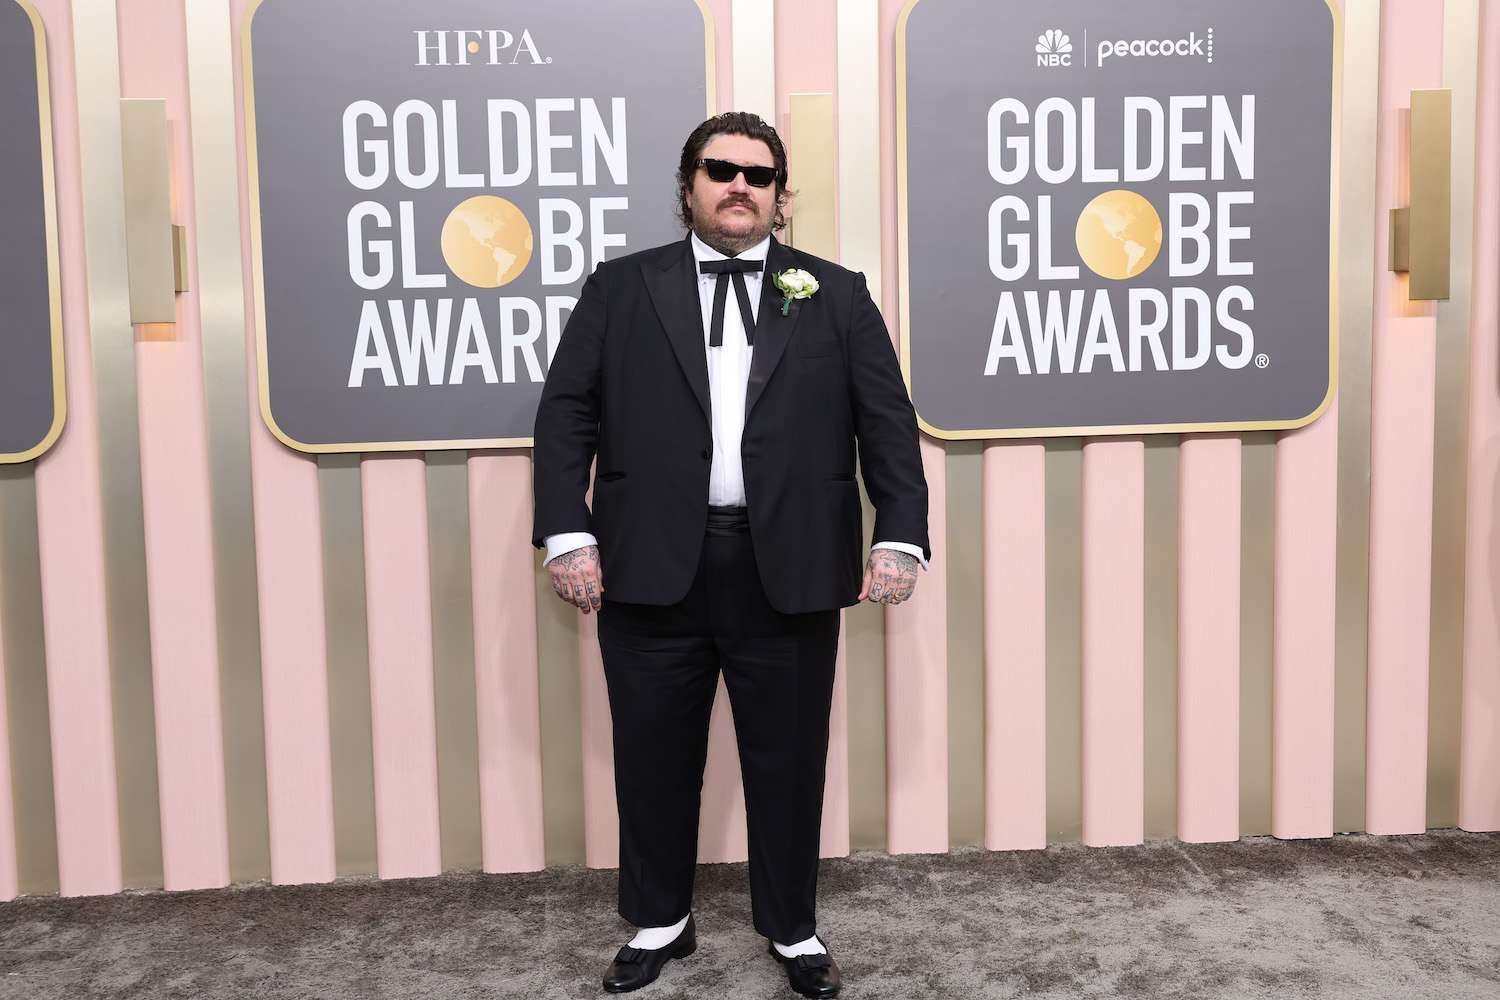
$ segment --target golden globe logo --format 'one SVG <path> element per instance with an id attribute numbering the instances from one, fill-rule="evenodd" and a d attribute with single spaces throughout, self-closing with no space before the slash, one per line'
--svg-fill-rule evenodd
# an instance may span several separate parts
<path id="1" fill-rule="evenodd" d="M 1162 247 L 1163 231 L 1160 215 L 1146 198 L 1129 190 L 1118 189 L 1103 193 L 1091 200 L 1080 213 L 1075 229 L 1075 245 L 1084 264 L 1101 277 L 1117 280 L 1135 277 L 1151 266 Z"/>
<path id="2" fill-rule="evenodd" d="M 550 64 L 553 60 L 540 54 L 529 30 L 523 28 L 519 36 L 503 29 L 459 29 L 455 30 L 414 30 L 418 66 L 516 65 L 525 62 L 532 64 Z"/>
<path id="3" fill-rule="evenodd" d="M 526 102 L 494 97 L 479 102 L 404 100 L 390 109 L 370 99 L 348 103 L 341 121 L 345 178 L 353 189 L 371 194 L 352 205 L 345 220 L 349 278 L 357 288 L 382 294 L 362 301 L 353 345 L 347 386 L 463 385 L 469 378 L 491 383 L 542 382 L 576 298 L 571 288 L 614 249 L 627 245 L 620 216 L 630 208 L 628 195 L 575 193 L 566 189 L 623 188 L 628 182 L 626 98 L 547 98 Z M 513 189 L 508 197 L 479 193 L 419 201 L 406 192 L 428 189 Z M 454 278 L 473 289 L 500 289 L 529 273 L 518 293 L 484 297 L 448 292 Z M 423 270 L 434 236 L 447 270 Z M 442 213 L 439 235 L 431 209 Z"/>
<path id="4" fill-rule="evenodd" d="M 1254 275 L 1252 228 L 1245 219 L 1255 201 L 1256 135 L 1255 94 L 1242 94 L 1236 103 L 1227 95 L 1175 95 L 1162 102 L 1150 97 L 1124 96 L 1117 102 L 1047 97 L 1032 107 L 1013 97 L 994 101 L 988 115 L 988 165 L 992 180 L 1009 189 L 1034 176 L 1049 185 L 1111 185 L 1085 205 L 1072 227 L 1079 261 L 1101 278 L 1120 283 L 1145 275 L 1166 248 L 1166 270 L 1118 290 L 1080 287 L 1080 265 L 1060 262 L 1052 194 L 1002 194 L 993 200 L 988 213 L 989 271 L 1002 283 L 983 374 L 1032 374 L 1090 372 L 1097 365 L 1119 372 L 1194 370 L 1212 361 L 1228 371 L 1269 364 L 1267 356 L 1255 353 L 1254 296 L 1244 284 L 1228 283 L 1212 294 L 1201 276 L 1240 278 Z M 1140 193 L 1112 185 L 1147 183 L 1160 177 L 1172 183 L 1164 215 Z M 1120 147 L 1100 149 L 1095 119 L 1102 113 L 1118 118 Z M 1244 185 L 1239 190 L 1194 191 L 1193 185 L 1229 181 Z"/>
<path id="5" fill-rule="evenodd" d="M 534 250 L 534 232 L 524 213 L 511 202 L 495 196 L 481 195 L 466 200 L 454 208 L 445 221 L 441 233 L 441 249 L 445 261 L 456 276 L 471 286 L 482 288 L 496 288 L 513 280 L 525 270 Z"/>

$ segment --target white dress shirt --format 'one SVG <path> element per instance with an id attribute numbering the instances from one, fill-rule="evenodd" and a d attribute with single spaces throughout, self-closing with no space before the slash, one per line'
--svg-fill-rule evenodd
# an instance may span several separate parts
<path id="1" fill-rule="evenodd" d="M 753 350 L 747 338 L 735 290 L 731 287 L 728 292 L 723 321 L 722 347 L 708 347 L 705 333 L 713 446 L 708 495 L 709 506 L 743 507 L 746 501 L 742 462 L 740 455 L 745 413 L 745 402 Z M 718 275 L 699 271 L 698 284 L 703 329 L 709 332 Z M 757 318 L 764 275 L 762 271 L 743 274 L 753 315 Z M 724 260 L 727 256 L 710 247 L 693 234 L 690 239 L 696 266 L 706 260 Z M 769 244 L 768 238 L 738 256 L 741 260 L 765 262 Z"/>
<path id="2" fill-rule="evenodd" d="M 744 426 L 746 393 L 754 348 L 748 342 L 734 288 L 729 289 L 724 314 L 722 347 L 708 347 L 713 304 L 718 275 L 699 273 L 698 280 L 702 327 L 707 357 L 713 448 L 706 505 L 712 506 L 746 506 L 746 495 L 741 457 L 741 442 Z M 546 560 L 598 542 L 589 532 L 567 532 L 546 537 Z M 764 272 L 748 272 L 743 275 L 754 316 L 758 319 Z M 726 255 L 712 248 L 694 234 L 689 237 L 696 267 L 701 261 L 728 259 Z M 920 546 L 898 542 L 878 542 L 873 548 L 892 548 L 912 554 L 926 567 Z M 737 256 L 744 260 L 766 260 L 770 237 Z"/>

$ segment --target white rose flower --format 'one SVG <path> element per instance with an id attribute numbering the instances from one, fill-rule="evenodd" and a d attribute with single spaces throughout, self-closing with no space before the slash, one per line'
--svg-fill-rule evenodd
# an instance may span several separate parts
<path id="1" fill-rule="evenodd" d="M 784 297 L 782 305 L 783 316 L 788 313 L 792 300 L 810 298 L 819 288 L 818 280 L 810 273 L 802 269 L 790 269 L 774 275 L 773 280 L 776 287 L 783 292 Z"/>

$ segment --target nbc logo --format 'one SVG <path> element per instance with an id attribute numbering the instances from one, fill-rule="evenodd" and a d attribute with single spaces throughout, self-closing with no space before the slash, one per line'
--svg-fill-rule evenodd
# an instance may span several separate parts
<path id="1" fill-rule="evenodd" d="M 1035 48 L 1038 66 L 1047 67 L 1071 66 L 1072 45 L 1069 36 L 1059 29 L 1050 29 L 1039 36 Z"/>

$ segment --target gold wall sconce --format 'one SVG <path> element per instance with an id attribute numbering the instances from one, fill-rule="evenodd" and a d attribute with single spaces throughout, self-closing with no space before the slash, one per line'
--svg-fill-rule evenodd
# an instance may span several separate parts
<path id="1" fill-rule="evenodd" d="M 1409 300 L 1448 299 L 1450 284 L 1451 176 L 1451 119 L 1452 93 L 1450 89 L 1413 90 L 1411 96 L 1409 166 L 1410 207 L 1390 210 L 1389 270 L 1409 273 Z"/>
<path id="2" fill-rule="evenodd" d="M 159 99 L 121 99 L 120 105 L 130 317 L 133 324 L 176 323 L 175 293 L 186 289 L 186 244 L 184 228 L 171 223 L 170 163 L 165 100 Z"/>

